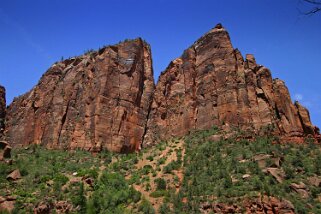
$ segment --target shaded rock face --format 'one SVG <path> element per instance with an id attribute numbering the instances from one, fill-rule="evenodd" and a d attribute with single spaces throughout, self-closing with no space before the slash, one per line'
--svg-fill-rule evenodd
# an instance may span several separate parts
<path id="1" fill-rule="evenodd" d="M 88 53 L 80 57 L 70 59 L 54 64 L 42 77 L 37 85 L 26 94 L 15 99 L 8 109 L 6 119 L 7 129 L 6 138 L 13 146 L 35 144 L 41 144 L 51 148 L 58 148 L 71 149 L 80 148 L 92 151 L 99 151 L 104 148 L 116 152 L 128 152 L 138 150 L 142 142 L 154 87 L 150 46 L 140 39 L 136 39 L 123 42 L 113 46 L 105 47 L 96 52 Z"/>
<path id="2" fill-rule="evenodd" d="M 148 145 L 173 136 L 182 136 L 193 130 L 207 129 L 216 126 L 229 130 L 233 127 L 243 130 L 249 130 L 258 133 L 267 132 L 284 136 L 302 136 L 306 133 L 310 133 L 312 125 L 307 110 L 299 104 L 293 104 L 288 90 L 283 81 L 272 78 L 270 70 L 263 66 L 257 64 L 253 55 L 248 54 L 244 60 L 239 50 L 233 48 L 228 32 L 219 24 L 194 43 L 191 47 L 184 51 L 182 56 L 172 61 L 160 77 L 155 90 L 144 143 Z"/>
<path id="3" fill-rule="evenodd" d="M 5 93 L 5 89 L 4 87 L 0 85 L 0 137 L 1 139 L 4 129 L 4 125 L 6 109 L 6 102 Z"/>

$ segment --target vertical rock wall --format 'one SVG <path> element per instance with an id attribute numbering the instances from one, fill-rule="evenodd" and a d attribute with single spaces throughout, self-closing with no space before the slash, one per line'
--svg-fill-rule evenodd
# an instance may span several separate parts
<path id="1" fill-rule="evenodd" d="M 213 125 L 227 129 L 233 128 L 258 132 L 269 131 L 275 134 L 289 136 L 303 136 L 305 132 L 313 127 L 306 111 L 301 109 L 300 105 L 294 105 L 291 100 L 289 92 L 283 81 L 276 79 L 272 79 L 271 72 L 265 67 L 257 64 L 253 55 L 248 54 L 244 60 L 239 50 L 233 48 L 228 32 L 219 24 L 194 43 L 191 47 L 184 51 L 183 55 L 171 62 L 165 71 L 161 74 L 155 90 L 145 141 L 147 145 L 152 144 L 162 139 L 166 139 L 175 136 L 182 136 L 193 130 L 210 129 Z M 302 120 L 299 114 L 304 115 Z"/>
<path id="2" fill-rule="evenodd" d="M 144 133 L 154 85 L 151 54 L 149 45 L 140 39 L 124 41 L 117 45 L 103 48 L 96 52 L 88 53 L 80 57 L 73 58 L 54 64 L 43 76 L 35 87 L 29 92 L 13 101 L 8 110 L 7 119 L 7 139 L 13 145 L 41 144 L 51 148 L 60 148 L 71 149 L 80 148 L 92 151 L 99 151 L 104 148 L 115 152 L 128 152 L 138 150 L 141 145 Z"/>
<path id="3" fill-rule="evenodd" d="M 272 78 L 270 70 L 262 65 L 258 65 L 253 55 L 247 53 L 245 60 L 238 49 L 233 48 L 229 35 L 220 23 L 199 39 L 178 58 L 172 61 L 159 78 L 156 89 L 154 85 L 150 46 L 140 39 L 126 41 L 117 45 L 105 47 L 96 52 L 92 52 L 54 64 L 43 76 L 35 87 L 26 94 L 15 99 L 8 109 L 6 119 L 6 139 L 14 146 L 19 145 L 40 144 L 52 148 L 74 149 L 79 148 L 97 152 L 104 148 L 115 152 L 128 152 L 139 150 L 142 144 L 151 145 L 174 136 L 182 136 L 194 130 L 208 129 L 215 126 L 228 130 L 235 128 L 256 133 L 268 133 L 288 137 L 301 137 L 318 133 L 318 129 L 311 124 L 309 112 L 297 102 L 293 104 L 288 90 L 283 81 Z M 0 104 L 0 118 L 3 118 L 5 105 L 1 99 Z M 0 87 L 0 96 L 5 92 Z"/>

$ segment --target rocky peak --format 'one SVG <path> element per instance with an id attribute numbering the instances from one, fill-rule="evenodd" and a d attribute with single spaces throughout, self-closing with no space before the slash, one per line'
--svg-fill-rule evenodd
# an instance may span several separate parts
<path id="1" fill-rule="evenodd" d="M 7 121 L 7 139 L 13 145 L 41 144 L 51 148 L 62 148 L 71 149 L 80 148 L 93 151 L 99 151 L 103 149 L 119 152 L 127 152 L 139 149 L 144 135 L 147 117 L 154 88 L 153 74 L 150 47 L 141 38 L 133 40 L 127 40 L 116 45 L 104 47 L 97 51 L 90 52 L 82 56 L 71 58 L 54 64 L 42 77 L 39 82 L 32 90 L 16 99 L 8 108 Z"/>
<path id="2" fill-rule="evenodd" d="M 174 136 L 182 136 L 194 130 L 208 129 L 217 126 L 227 131 L 234 129 L 249 131 L 254 134 L 271 134 L 282 137 L 302 137 L 308 134 L 315 135 L 319 132 L 311 123 L 308 111 L 298 103 L 292 103 L 288 89 L 282 80 L 273 79 L 269 69 L 256 63 L 255 57 L 251 54 L 247 54 L 244 59 L 240 51 L 233 47 L 228 32 L 222 25 L 218 24 L 183 52 L 182 56 L 172 61 L 161 75 L 155 89 L 154 84 L 150 46 L 141 39 L 129 40 L 75 57 L 56 63 L 48 69 L 34 88 L 26 94 L 15 99 L 8 109 L 6 119 L 7 139 L 13 145 L 43 144 L 50 148 L 83 149 L 94 151 L 105 149 L 118 152 L 126 152 L 139 150 L 142 144 L 151 145 Z"/>
<path id="3" fill-rule="evenodd" d="M 239 50 L 233 48 L 228 32 L 219 24 L 195 42 L 191 47 L 184 51 L 183 55 L 172 62 L 161 75 L 156 87 L 148 124 L 148 130 L 144 140 L 147 145 L 174 136 L 182 136 L 193 130 L 209 129 L 213 126 L 221 127 L 227 130 L 234 128 L 253 131 L 257 133 L 267 132 L 282 136 L 302 136 L 311 132 L 312 125 L 306 109 L 297 107 L 292 103 L 289 92 L 283 81 L 277 79 L 273 80 L 269 69 L 256 63 L 255 57 L 251 54 L 247 54 L 244 60 Z"/>

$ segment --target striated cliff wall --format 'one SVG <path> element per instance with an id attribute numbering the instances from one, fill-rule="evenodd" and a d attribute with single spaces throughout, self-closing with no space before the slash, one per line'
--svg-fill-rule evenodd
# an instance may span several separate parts
<path id="1" fill-rule="evenodd" d="M 283 81 L 276 79 L 272 79 L 270 69 L 256 63 L 254 56 L 249 54 L 244 59 L 238 49 L 234 49 L 231 43 L 229 33 L 219 24 L 199 39 L 178 58 L 172 61 L 160 77 L 155 90 L 151 111 L 148 123 L 148 129 L 145 139 L 146 144 L 152 144 L 161 139 L 166 139 L 173 136 L 182 136 L 193 130 L 209 129 L 213 126 L 218 126 L 227 129 L 236 128 L 253 131 L 257 133 L 268 130 L 274 134 L 285 136 L 302 136 L 306 134 L 313 134 L 313 129 L 308 112 L 299 104 L 294 105 L 291 100 L 289 92 Z"/>
<path id="2" fill-rule="evenodd" d="M 144 133 L 154 85 L 150 46 L 140 39 L 136 39 L 123 42 L 117 45 L 105 47 L 96 52 L 92 52 L 79 57 L 73 58 L 54 64 L 43 76 L 35 87 L 26 94 L 15 99 L 8 109 L 7 114 L 7 140 L 14 146 L 18 145 L 41 144 L 51 148 L 58 148 L 71 149 L 80 148 L 93 151 L 99 151 L 104 148 L 117 152 L 127 152 L 139 149 Z"/>
<path id="3" fill-rule="evenodd" d="M 155 89 L 153 77 L 151 51 L 149 45 L 140 39 L 130 40 L 54 64 L 43 76 L 35 87 L 26 94 L 15 99 L 8 109 L 6 119 L 6 137 L 12 146 L 35 144 L 41 144 L 51 148 L 75 149 L 80 148 L 92 151 L 99 151 L 104 148 L 116 152 L 129 152 L 139 150 L 143 144 L 147 146 L 175 136 L 182 136 L 193 130 L 208 129 L 215 125 L 227 130 L 235 128 L 260 134 L 268 132 L 275 135 L 289 137 L 301 137 L 318 133 L 318 129 L 312 125 L 308 110 L 298 103 L 292 103 L 289 92 L 283 81 L 272 78 L 270 69 L 257 64 L 253 55 L 247 54 L 244 60 L 240 51 L 232 46 L 229 35 L 222 25 L 219 24 L 199 39 L 178 58 L 172 61 L 161 75 Z M 0 105 L 0 116 L 4 116 L 3 112 Z"/>

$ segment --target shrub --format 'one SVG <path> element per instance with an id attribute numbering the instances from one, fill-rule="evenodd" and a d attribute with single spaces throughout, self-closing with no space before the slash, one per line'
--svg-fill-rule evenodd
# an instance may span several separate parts
<path id="1" fill-rule="evenodd" d="M 165 179 L 161 178 L 158 178 L 154 180 L 154 182 L 156 185 L 156 189 L 159 190 L 166 190 L 166 185 L 167 187 Z"/>
<path id="2" fill-rule="evenodd" d="M 145 214 L 155 214 L 155 211 L 153 207 L 150 202 L 145 199 L 143 199 L 138 208 L 139 211 L 144 213 Z"/>
<path id="3" fill-rule="evenodd" d="M 170 173 L 174 170 L 178 170 L 180 168 L 181 164 L 181 163 L 177 161 L 173 161 L 171 162 L 163 168 L 163 172 L 168 174 L 169 173 Z"/>
<path id="4" fill-rule="evenodd" d="M 151 197 L 156 198 L 167 196 L 169 196 L 169 193 L 165 190 L 157 190 L 153 192 L 150 194 Z"/>
<path id="5" fill-rule="evenodd" d="M 75 206 L 75 207 L 79 206 L 79 213 L 86 213 L 86 199 L 85 195 L 84 186 L 82 182 L 81 182 L 78 187 L 77 193 L 76 191 L 75 194 L 73 194 L 74 197 L 72 198 L 72 202 Z"/>
<path id="6" fill-rule="evenodd" d="M 171 212 L 169 205 L 167 203 L 163 203 L 160 207 L 159 209 L 159 213 L 162 214 L 167 214 Z"/>
<path id="7" fill-rule="evenodd" d="M 113 173 L 106 171 L 104 171 L 96 186 L 95 185 L 95 190 L 91 199 L 95 209 L 95 213 L 106 213 L 120 211 L 120 209 L 131 202 L 135 202 L 136 203 L 140 200 L 141 194 L 131 187 L 129 186 L 124 177 L 124 176 L 118 173 Z"/>
<path id="8" fill-rule="evenodd" d="M 146 159 L 150 161 L 153 161 L 154 159 L 155 158 L 151 155 L 146 158 Z"/>

